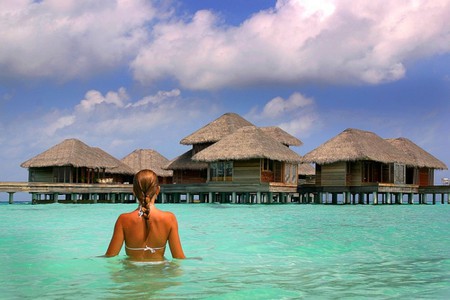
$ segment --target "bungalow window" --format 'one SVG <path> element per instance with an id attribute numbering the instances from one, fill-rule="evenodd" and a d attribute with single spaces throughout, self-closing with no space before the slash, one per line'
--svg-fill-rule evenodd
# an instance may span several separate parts
<path id="1" fill-rule="evenodd" d="M 262 166 L 262 171 L 273 171 L 273 161 L 269 159 L 265 159 L 267 158 L 263 159 Z"/>
<path id="2" fill-rule="evenodd" d="M 231 161 L 220 161 L 218 162 L 214 162 L 210 164 L 210 181 L 232 181 L 233 167 L 233 162 Z"/>
<path id="3" fill-rule="evenodd" d="M 285 178 L 284 179 L 284 183 L 293 184 L 297 183 L 297 165 L 286 163 L 285 166 L 284 170 L 284 174 Z"/>

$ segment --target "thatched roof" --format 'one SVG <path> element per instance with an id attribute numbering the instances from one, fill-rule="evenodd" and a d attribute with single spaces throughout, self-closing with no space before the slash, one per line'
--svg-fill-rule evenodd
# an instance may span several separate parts
<path id="1" fill-rule="evenodd" d="M 436 169 L 447 169 L 447 166 L 441 161 L 414 143 L 410 140 L 406 138 L 397 138 L 393 139 L 385 139 L 403 153 L 403 155 L 408 157 L 414 161 L 414 166 L 419 167 L 426 167 Z"/>
<path id="2" fill-rule="evenodd" d="M 247 126 L 254 125 L 249 122 L 237 114 L 233 113 L 225 113 L 224 115 L 206 125 L 190 135 L 182 139 L 179 143 L 186 145 L 190 145 L 204 143 L 214 143 L 218 141 L 224 137 L 232 133 L 243 126 Z"/>
<path id="3" fill-rule="evenodd" d="M 173 172 L 162 168 L 169 163 L 169 160 L 165 157 L 156 151 L 151 149 L 136 149 L 121 160 L 122 162 L 126 164 L 136 173 L 144 169 L 149 169 L 155 172 L 158 176 L 163 177 L 171 177 L 173 174 Z"/>
<path id="4" fill-rule="evenodd" d="M 300 163 L 298 166 L 298 174 L 301 175 L 315 175 L 315 167 L 308 163 Z"/>
<path id="5" fill-rule="evenodd" d="M 164 168 L 164 169 L 171 170 L 203 170 L 208 168 L 208 164 L 203 162 L 193 161 L 192 158 L 192 149 L 170 161 Z"/>
<path id="6" fill-rule="evenodd" d="M 266 134 L 277 140 L 283 144 L 290 146 L 300 146 L 304 144 L 298 139 L 277 126 L 271 126 L 269 127 L 260 127 Z"/>
<path id="7" fill-rule="evenodd" d="M 54 146 L 40 154 L 22 163 L 21 167 L 27 168 L 34 167 L 43 167 L 66 166 L 96 168 L 114 168 L 119 166 L 120 161 L 114 161 L 104 156 L 101 152 L 96 150 L 77 139 L 67 139 L 62 142 Z"/>
<path id="8" fill-rule="evenodd" d="M 388 142 L 374 133 L 367 131 L 349 128 L 345 130 L 341 133 L 310 152 L 303 156 L 302 162 L 305 162 L 321 164 L 328 164 L 343 161 L 359 161 L 364 160 L 375 161 L 385 163 L 400 163 L 410 165 L 412 162 Z"/>
<path id="9" fill-rule="evenodd" d="M 299 155 L 281 143 L 265 133 L 263 130 L 254 126 L 246 126 L 237 130 L 233 133 L 223 138 L 219 141 L 194 155 L 192 159 L 195 161 L 211 162 L 216 161 L 239 160 L 244 160 L 258 158 L 267 158 L 273 160 L 296 163 L 300 162 L 301 158 Z"/>
<path id="10" fill-rule="evenodd" d="M 91 147 L 92 151 L 97 151 L 104 161 L 108 161 L 110 164 L 114 164 L 116 166 L 111 168 L 110 167 L 106 168 L 105 171 L 106 173 L 119 174 L 133 175 L 134 171 L 127 165 L 114 157 L 100 148 L 96 147 Z"/>

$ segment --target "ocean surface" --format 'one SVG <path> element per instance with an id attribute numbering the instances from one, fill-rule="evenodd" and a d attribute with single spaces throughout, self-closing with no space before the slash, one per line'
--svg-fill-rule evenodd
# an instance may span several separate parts
<path id="1" fill-rule="evenodd" d="M 169 250 L 165 251 L 168 262 L 161 264 L 137 264 L 127 260 L 123 250 L 117 258 L 101 258 L 107 248 L 117 215 L 135 209 L 136 204 L 59 204 L 37 205 L 0 203 L 0 299 L 450 299 L 450 205 L 297 205 L 159 204 L 160 209 L 172 211 L 177 215 L 184 252 L 190 259 L 172 261 Z"/>

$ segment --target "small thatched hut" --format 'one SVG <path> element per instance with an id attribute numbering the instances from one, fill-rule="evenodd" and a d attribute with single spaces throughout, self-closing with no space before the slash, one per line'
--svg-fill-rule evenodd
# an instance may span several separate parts
<path id="1" fill-rule="evenodd" d="M 232 202 L 272 202 L 272 193 L 277 193 L 279 199 L 297 192 L 297 167 L 301 157 L 288 147 L 302 145 L 301 141 L 279 128 L 275 127 L 258 128 L 240 116 L 234 113 L 226 113 L 180 141 L 181 144 L 192 145 L 192 149 L 188 151 L 171 161 L 166 168 L 174 171 L 174 185 L 163 187 L 166 193 L 187 193 L 187 201 L 191 195 L 199 195 L 200 199 L 207 197 L 210 202 L 218 197 L 224 201 L 230 195 Z"/>
<path id="2" fill-rule="evenodd" d="M 131 171 L 119 161 L 100 149 L 91 147 L 77 139 L 67 139 L 62 142 L 54 146 L 40 154 L 22 163 L 20 167 L 29 168 L 29 182 L 48 182 L 71 183 L 95 183 L 105 178 L 106 171 L 115 173 L 114 169 L 118 170 L 118 174 L 126 174 Z"/>
<path id="3" fill-rule="evenodd" d="M 154 150 L 150 149 L 136 149 L 131 153 L 124 157 L 121 161 L 127 165 L 132 169 L 134 174 L 138 172 L 143 169 L 149 169 L 155 172 L 158 177 L 160 184 L 168 184 L 172 182 L 173 171 L 165 169 L 164 168 L 169 162 L 169 160 L 158 152 Z"/>
<path id="4" fill-rule="evenodd" d="M 373 183 L 405 183 L 405 166 L 413 163 L 411 159 L 405 156 L 395 147 L 390 143 L 372 132 L 355 129 L 346 129 L 340 134 L 303 156 L 302 162 L 316 163 L 316 184 L 323 186 L 358 186 Z"/>
<path id="5" fill-rule="evenodd" d="M 207 174 L 208 164 L 192 160 L 192 156 L 215 143 L 224 137 L 232 133 L 243 126 L 248 126 L 252 124 L 237 114 L 233 113 L 225 113 L 220 117 L 209 123 L 193 133 L 182 139 L 180 143 L 184 145 L 192 145 L 192 149 L 177 157 L 168 163 L 165 168 L 169 170 L 173 170 L 173 179 L 174 183 L 184 184 L 201 183 L 205 183 L 207 180 Z"/>
<path id="6" fill-rule="evenodd" d="M 391 144 L 397 148 L 401 152 L 403 156 L 407 157 L 410 161 L 406 168 L 406 184 L 416 184 L 422 186 L 427 186 L 434 185 L 434 170 L 438 169 L 442 170 L 448 167 L 441 161 L 417 145 L 407 138 L 396 138 L 394 139 L 385 139 Z"/>
<path id="7" fill-rule="evenodd" d="M 257 182 L 279 182 L 289 184 L 297 184 L 297 165 L 302 158 L 296 153 L 283 144 L 273 138 L 261 129 L 254 126 L 245 126 L 226 136 L 216 143 L 194 155 L 192 159 L 195 161 L 209 162 L 209 176 L 208 180 L 212 181 Z"/>

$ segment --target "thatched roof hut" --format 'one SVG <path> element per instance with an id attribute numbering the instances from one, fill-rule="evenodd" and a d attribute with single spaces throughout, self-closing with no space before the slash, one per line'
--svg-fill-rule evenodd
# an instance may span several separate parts
<path id="1" fill-rule="evenodd" d="M 151 149 L 136 149 L 131 153 L 124 157 L 121 161 L 127 165 L 136 173 L 143 169 L 149 169 L 155 172 L 157 176 L 164 177 L 171 177 L 174 173 L 170 170 L 163 169 L 170 161 L 165 157 L 156 151 Z"/>
<path id="2" fill-rule="evenodd" d="M 268 135 L 282 143 L 288 146 L 299 146 L 303 145 L 303 142 L 302 142 L 298 139 L 277 126 L 271 126 L 269 127 L 261 127 L 260 129 L 262 130 Z"/>
<path id="3" fill-rule="evenodd" d="M 171 170 L 205 170 L 208 168 L 208 164 L 203 162 L 195 161 L 192 160 L 192 155 L 193 151 L 192 149 L 177 157 L 172 160 L 165 166 L 164 165 L 164 169 Z"/>
<path id="4" fill-rule="evenodd" d="M 406 138 L 396 138 L 394 139 L 386 139 L 389 143 L 393 145 L 414 163 L 414 166 L 422 168 L 423 167 L 435 169 L 447 169 L 447 166 L 441 161 L 417 145 L 410 140 Z"/>
<path id="5" fill-rule="evenodd" d="M 92 168 L 114 168 L 120 166 L 120 161 L 111 159 L 103 154 L 101 151 L 96 150 L 77 139 L 67 139 L 62 142 L 54 146 L 40 154 L 22 163 L 20 167 L 29 168 L 52 167 L 68 166 Z"/>
<path id="6" fill-rule="evenodd" d="M 359 161 L 363 160 L 374 161 L 384 163 L 396 163 L 412 165 L 412 161 L 406 157 L 395 147 L 384 139 L 372 132 L 349 128 L 345 130 L 341 133 L 310 152 L 303 156 L 302 162 L 316 163 L 321 165 L 325 164 L 329 164 L 342 161 Z"/>
<path id="7" fill-rule="evenodd" d="M 245 126 L 224 137 L 219 141 L 205 149 L 195 154 L 192 158 L 195 161 L 209 162 L 218 161 L 241 160 L 245 160 L 257 158 L 265 158 L 273 160 L 294 163 L 300 162 L 301 158 L 299 155 L 281 143 L 265 133 L 263 130 L 254 126 Z"/>
<path id="8" fill-rule="evenodd" d="M 184 138 L 179 142 L 184 145 L 189 145 L 209 143 L 214 143 L 220 140 L 224 137 L 232 133 L 238 129 L 244 126 L 252 126 L 252 124 L 237 114 L 233 113 L 225 113 L 225 114 L 201 128 L 195 132 Z"/>

